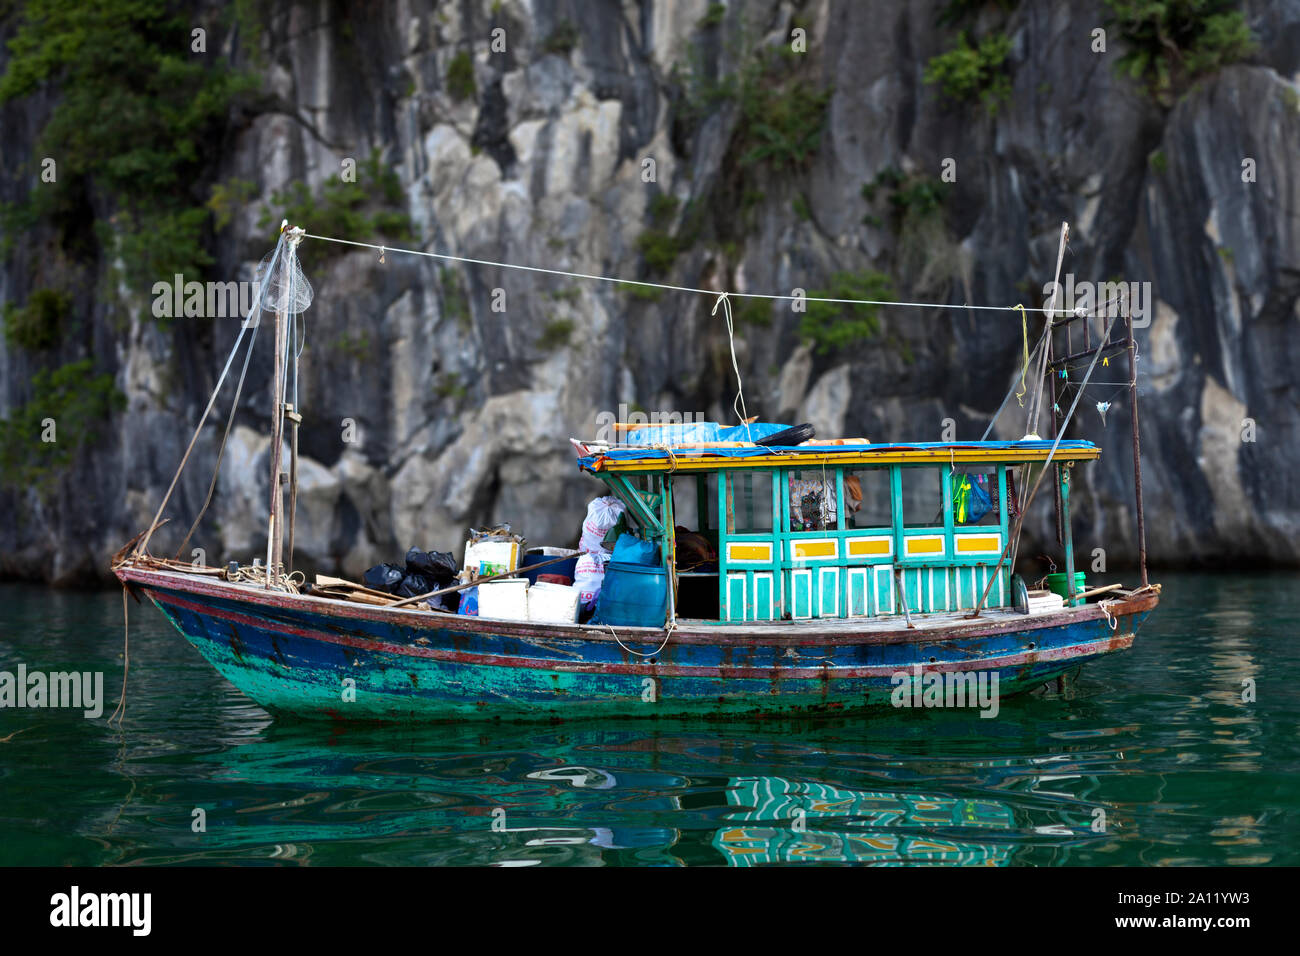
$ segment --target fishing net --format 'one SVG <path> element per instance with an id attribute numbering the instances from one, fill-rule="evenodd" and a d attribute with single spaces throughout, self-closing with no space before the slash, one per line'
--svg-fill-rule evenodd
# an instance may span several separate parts
<path id="1" fill-rule="evenodd" d="M 269 312 L 282 312 L 292 315 L 300 314 L 308 308 L 313 298 L 313 290 L 302 270 L 296 253 L 297 241 L 290 236 L 283 236 L 277 249 L 267 255 L 260 264 L 257 271 L 256 280 L 261 290 L 260 297 L 262 308 Z"/>

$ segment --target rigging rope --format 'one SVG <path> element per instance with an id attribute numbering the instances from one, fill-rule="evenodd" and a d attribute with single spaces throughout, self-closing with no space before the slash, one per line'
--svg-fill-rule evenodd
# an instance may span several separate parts
<path id="1" fill-rule="evenodd" d="M 1037 479 L 1020 507 L 1020 513 L 994 570 L 988 578 L 982 595 L 970 617 L 978 617 L 982 609 L 995 580 L 999 577 L 1001 569 L 1007 558 L 1018 546 L 1019 538 L 1025 517 L 1037 491 L 1048 471 L 1082 395 L 1081 388 L 1069 409 L 1046 458 Z M 1109 339 L 1114 326 L 1119 317 L 1118 312 L 1106 327 L 1103 337 L 1096 349 L 1084 379 L 1086 385 Z M 1014 559 L 1011 569 L 1014 574 Z"/>
<path id="2" fill-rule="evenodd" d="M 204 503 L 189 530 L 175 553 L 174 557 L 178 559 L 193 535 L 204 515 L 211 504 L 229 436 L 238 409 L 239 403 L 259 329 L 261 320 L 259 310 L 258 318 L 253 331 L 232 402 L 231 408 L 218 450 L 217 459 Z"/>
<path id="3" fill-rule="evenodd" d="M 1019 405 L 1023 408 L 1023 398 L 1027 390 L 1026 379 L 1030 357 L 1028 344 L 1027 321 L 1027 315 L 1023 304 L 1018 304 L 1014 308 L 1020 311 L 1022 319 L 1022 338 L 1024 357 L 1020 379 L 1020 390 L 1015 393 Z M 1048 327 L 1050 331 L 1050 320 Z"/>
<path id="4" fill-rule="evenodd" d="M 738 390 L 733 403 L 733 410 L 746 429 L 746 438 L 752 438 L 747 412 L 743 397 L 743 386 L 735 350 L 734 330 L 732 313 L 728 292 L 723 292 L 718 295 L 710 315 L 716 315 L 719 305 L 723 306 L 726 326 L 729 342 L 731 360 L 736 377 Z"/>
<path id="5" fill-rule="evenodd" d="M 175 489 L 181 474 L 192 452 L 232 365 L 240 344 L 248 327 L 248 320 L 261 305 L 261 295 L 263 287 L 260 283 L 258 299 L 241 327 L 236 340 L 203 414 L 171 482 L 147 531 L 132 553 L 137 556 L 145 554 L 150 538 L 159 525 L 163 511 Z M 284 244 L 282 237 L 271 255 L 270 267 L 264 275 L 259 275 L 259 282 L 273 270 Z"/>
<path id="6" fill-rule="evenodd" d="M 790 294 L 779 294 L 727 291 L 721 293 L 717 290 L 621 278 L 589 273 L 584 273 L 416 250 L 305 233 L 303 237 L 368 249 L 426 257 L 447 261 L 547 274 L 570 278 L 585 279 L 717 297 L 721 295 L 732 297 L 779 301 L 784 300 L 874 306 L 1015 312 L 1020 306 L 987 306 L 963 304 L 820 297 Z M 1034 308 L 1035 313 L 1048 314 L 1048 308 Z M 1071 314 L 1063 311 L 1054 314 L 1065 315 Z"/>

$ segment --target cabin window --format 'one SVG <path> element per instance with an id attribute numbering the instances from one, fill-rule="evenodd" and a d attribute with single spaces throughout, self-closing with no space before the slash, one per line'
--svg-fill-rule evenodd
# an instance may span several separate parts
<path id="1" fill-rule="evenodd" d="M 672 494 L 675 526 L 674 533 L 677 580 L 676 610 L 681 618 L 716 620 L 720 619 L 720 602 L 718 548 L 718 495 L 719 475 L 715 472 L 694 474 L 678 473 L 667 480 Z"/>
<path id="2" fill-rule="evenodd" d="M 791 469 L 786 472 L 786 485 L 790 532 L 835 530 L 837 526 L 836 473 L 834 468 L 812 468 L 808 469 Z"/>
<path id="3" fill-rule="evenodd" d="M 716 544 L 717 539 L 718 509 L 717 498 L 718 476 L 715 472 L 694 474 L 676 474 L 671 481 L 674 519 L 676 526 L 707 535 Z"/>
<path id="4" fill-rule="evenodd" d="M 903 525 L 908 528 L 931 528 L 944 526 L 944 508 L 943 477 L 949 471 L 946 463 L 943 468 L 927 467 L 902 468 L 901 473 L 901 490 Z"/>
<path id="5" fill-rule="evenodd" d="M 773 530 L 772 509 L 772 473 L 768 471 L 745 470 L 731 472 L 727 477 L 726 529 L 728 534 L 744 534 L 769 533 Z"/>
<path id="6" fill-rule="evenodd" d="M 957 467 L 951 478 L 951 489 L 954 523 L 958 527 L 977 525 L 987 525 L 1000 526 L 1002 519 L 998 489 L 997 465 L 970 465 Z"/>
<path id="7" fill-rule="evenodd" d="M 892 504 L 890 468 L 862 468 L 858 469 L 844 469 L 844 488 L 846 529 L 892 529 Z"/>

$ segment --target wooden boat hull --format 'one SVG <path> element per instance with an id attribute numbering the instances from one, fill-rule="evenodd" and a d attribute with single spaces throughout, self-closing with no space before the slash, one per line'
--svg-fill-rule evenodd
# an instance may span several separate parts
<path id="1" fill-rule="evenodd" d="M 999 698 L 1036 688 L 1100 656 L 1131 647 L 1136 631 L 1158 602 L 1156 591 L 1143 592 L 1110 607 L 1109 616 L 1096 604 L 1032 617 L 995 611 L 972 623 L 956 613 L 909 630 L 900 622 L 815 621 L 767 625 L 681 624 L 666 642 L 662 629 L 549 625 L 366 606 L 278 592 L 203 577 L 126 565 L 116 572 L 134 593 L 143 592 L 224 677 L 261 706 L 278 715 L 335 720 L 441 720 L 473 716 L 507 719 L 743 715 L 843 711 L 891 703 L 899 672 L 997 674 Z"/>

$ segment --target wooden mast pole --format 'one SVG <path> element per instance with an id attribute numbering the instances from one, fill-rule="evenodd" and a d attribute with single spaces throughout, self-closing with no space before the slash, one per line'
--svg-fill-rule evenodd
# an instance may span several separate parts
<path id="1" fill-rule="evenodd" d="M 282 536 L 283 500 L 281 475 L 284 415 L 283 397 L 284 393 L 285 364 L 283 360 L 286 348 L 286 311 L 281 308 L 276 310 L 271 435 L 270 505 L 269 510 L 266 587 L 270 588 L 277 579 L 277 569 L 282 559 Z"/>
<path id="2" fill-rule="evenodd" d="M 1061 225 L 1061 229 L 1052 294 L 1047 307 L 1048 344 L 1044 351 L 1037 375 L 1038 388 L 1031 400 L 1030 409 L 1027 418 L 1026 437 L 1037 438 L 1042 409 L 1051 350 L 1051 340 L 1050 329 L 1055 317 L 1056 305 L 1060 291 L 1059 279 L 1069 235 L 1069 224 L 1063 221 Z"/>
<path id="3" fill-rule="evenodd" d="M 286 406 L 286 415 L 290 422 L 289 512 L 288 517 L 288 537 L 286 570 L 292 573 L 294 561 L 294 548 L 298 475 L 298 433 L 302 417 L 294 405 L 290 404 Z"/>
<path id="4" fill-rule="evenodd" d="M 1140 438 L 1136 356 L 1136 345 L 1134 337 L 1132 317 L 1126 294 L 1122 298 L 1128 337 L 1127 346 L 1131 379 L 1130 389 L 1132 442 L 1135 483 L 1135 497 L 1136 519 L 1141 586 L 1145 588 L 1149 584 L 1146 561 L 1146 545 L 1142 490 Z"/>

